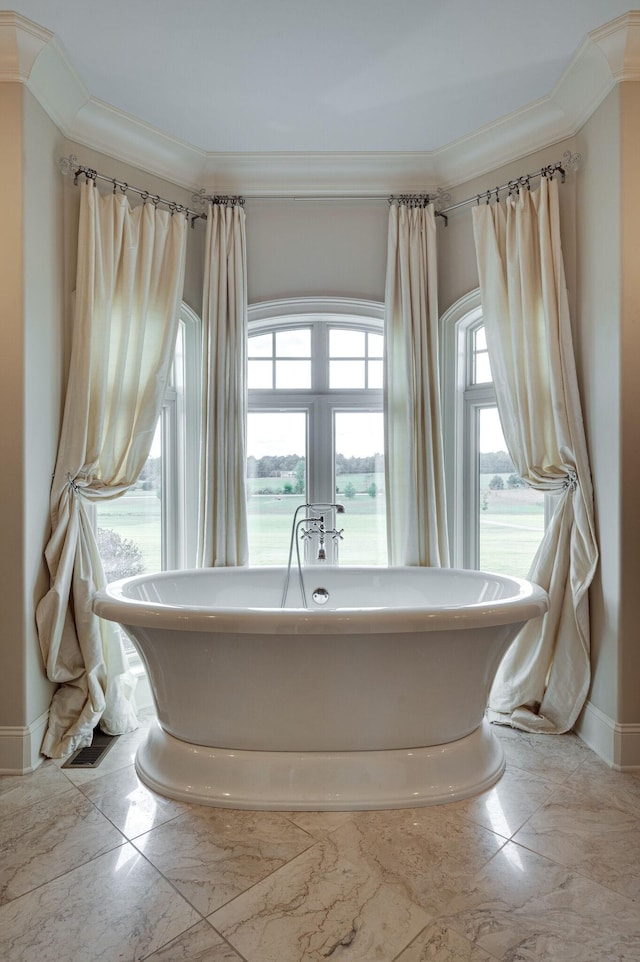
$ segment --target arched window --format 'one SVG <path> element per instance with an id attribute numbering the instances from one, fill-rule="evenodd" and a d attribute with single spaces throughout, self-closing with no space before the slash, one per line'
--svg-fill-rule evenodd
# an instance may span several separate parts
<path id="1" fill-rule="evenodd" d="M 479 291 L 474 291 L 457 301 L 442 318 L 445 462 L 447 474 L 449 517 L 453 562 L 460 567 L 477 568 L 526 577 L 544 530 L 548 508 L 544 495 L 528 487 L 517 474 L 508 453 L 499 418 L 486 341 Z"/>
<path id="2" fill-rule="evenodd" d="M 294 507 L 305 502 L 343 503 L 345 514 L 330 513 L 328 527 L 343 534 L 327 540 L 327 560 L 348 564 L 386 564 L 386 543 L 383 452 L 384 448 L 382 383 L 383 361 L 382 304 L 348 299 L 317 300 L 304 298 L 253 305 L 249 310 L 247 479 L 250 564 L 285 564 L 287 557 Z M 317 560 L 310 551 L 307 564 Z"/>

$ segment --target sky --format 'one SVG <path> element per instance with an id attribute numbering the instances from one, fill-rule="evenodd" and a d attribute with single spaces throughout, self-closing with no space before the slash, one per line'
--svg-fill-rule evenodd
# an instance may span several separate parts
<path id="1" fill-rule="evenodd" d="M 247 456 L 252 455 L 258 459 L 266 455 L 304 454 L 305 416 L 303 412 L 270 412 L 250 415 L 248 423 Z M 352 456 L 361 457 L 383 452 L 382 416 L 381 412 L 337 412 L 338 421 L 336 431 L 336 452 L 348 457 Z"/>

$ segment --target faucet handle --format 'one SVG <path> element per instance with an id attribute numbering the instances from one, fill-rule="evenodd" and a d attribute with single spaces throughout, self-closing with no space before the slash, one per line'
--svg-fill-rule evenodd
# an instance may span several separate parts
<path id="1" fill-rule="evenodd" d="M 338 529 L 340 530 L 335 529 L 330 533 L 334 542 L 337 542 L 343 540 L 343 536 L 344 528 Z"/>

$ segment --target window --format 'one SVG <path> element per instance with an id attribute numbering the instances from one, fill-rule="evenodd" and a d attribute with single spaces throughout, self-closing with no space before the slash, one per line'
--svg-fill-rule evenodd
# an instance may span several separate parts
<path id="1" fill-rule="evenodd" d="M 99 503 L 96 509 L 96 526 L 98 545 L 108 580 L 161 569 L 187 566 L 194 563 L 197 501 L 198 493 L 196 472 L 186 467 L 197 463 L 199 406 L 197 392 L 200 376 L 200 321 L 187 306 L 182 306 L 172 370 L 150 454 L 136 484 L 120 498 Z"/>
<path id="2" fill-rule="evenodd" d="M 327 510 L 325 525 L 335 533 L 326 540 L 327 561 L 345 564 L 386 564 L 386 535 L 384 489 L 382 389 L 383 342 L 381 306 L 367 302 L 338 301 L 322 302 L 294 300 L 250 308 L 248 355 L 249 409 L 247 439 L 247 486 L 250 564 L 286 564 L 294 509 L 305 502 L 339 503 L 345 506 L 344 514 Z M 318 561 L 318 545 L 306 542 L 307 563 Z"/>
<path id="3" fill-rule="evenodd" d="M 478 291 L 455 303 L 443 318 L 443 363 L 445 456 L 449 499 L 449 523 L 453 546 L 454 564 L 462 567 L 477 568 L 526 577 L 544 530 L 547 506 L 544 495 L 528 487 L 518 475 L 508 453 L 498 414 Z"/>

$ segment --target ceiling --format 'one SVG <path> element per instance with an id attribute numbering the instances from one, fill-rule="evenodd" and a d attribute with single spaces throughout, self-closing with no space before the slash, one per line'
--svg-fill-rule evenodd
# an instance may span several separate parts
<path id="1" fill-rule="evenodd" d="M 90 96 L 190 147 L 215 153 L 436 151 L 550 95 L 576 55 L 588 33 L 631 9 L 629 0 L 101 0 L 10 0 L 11 9 L 52 32 Z"/>

